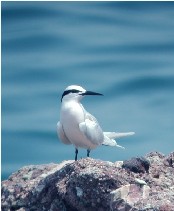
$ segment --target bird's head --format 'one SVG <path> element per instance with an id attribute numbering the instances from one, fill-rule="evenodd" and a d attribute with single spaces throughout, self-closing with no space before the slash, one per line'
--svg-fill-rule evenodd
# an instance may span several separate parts
<path id="1" fill-rule="evenodd" d="M 62 95 L 61 102 L 64 100 L 74 100 L 79 101 L 86 95 L 102 95 L 102 94 L 90 91 L 85 90 L 85 89 L 80 86 L 76 85 L 71 85 L 67 87 L 64 91 Z"/>

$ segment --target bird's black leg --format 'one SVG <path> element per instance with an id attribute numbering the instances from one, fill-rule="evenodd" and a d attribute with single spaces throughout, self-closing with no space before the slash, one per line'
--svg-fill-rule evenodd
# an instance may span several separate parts
<path id="1" fill-rule="evenodd" d="M 79 149 L 75 148 L 75 161 L 77 161 L 78 150 Z"/>
<path id="2" fill-rule="evenodd" d="M 88 149 L 87 152 L 87 157 L 89 157 L 90 151 L 90 149 Z"/>

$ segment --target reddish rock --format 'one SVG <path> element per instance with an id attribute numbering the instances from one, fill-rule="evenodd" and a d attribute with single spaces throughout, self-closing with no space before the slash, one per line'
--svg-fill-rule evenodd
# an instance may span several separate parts
<path id="1" fill-rule="evenodd" d="M 164 160 L 164 164 L 166 165 L 174 168 L 174 152 L 171 153 L 167 156 L 166 157 Z"/>
<path id="2" fill-rule="evenodd" d="M 123 168 L 129 169 L 129 170 L 134 172 L 137 173 L 143 173 L 148 172 L 150 164 L 150 162 L 146 159 L 143 157 L 135 157 L 137 158 L 132 158 L 129 160 L 125 160 L 123 163 Z"/>
<path id="3" fill-rule="evenodd" d="M 131 159 L 130 162 L 117 162 L 113 163 L 89 158 L 82 159 L 75 162 L 73 161 L 65 161 L 60 164 L 50 164 L 24 167 L 9 177 L 9 179 L 2 182 L 2 196 L 1 200 L 2 206 L 2 211 L 12 211 L 16 210 L 21 211 L 40 211 L 44 210 L 55 211 L 109 211 L 154 211 L 170 211 L 174 210 L 174 176 L 173 158 L 174 152 L 165 157 L 162 153 L 153 152 L 142 158 Z M 131 163 L 132 168 L 125 168 L 124 163 Z"/>

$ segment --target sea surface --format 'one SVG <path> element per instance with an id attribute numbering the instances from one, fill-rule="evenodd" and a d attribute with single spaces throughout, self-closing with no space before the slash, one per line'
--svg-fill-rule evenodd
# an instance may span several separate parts
<path id="1" fill-rule="evenodd" d="M 77 84 L 88 90 L 103 93 L 105 96 L 87 96 L 82 102 L 87 110 L 96 117 L 105 131 L 117 131 L 122 132 L 135 131 L 134 136 L 117 140 L 118 144 L 122 145 L 127 149 L 123 149 L 101 146 L 91 152 L 91 157 L 114 162 L 138 156 L 143 156 L 150 151 L 158 151 L 167 154 L 174 150 L 174 2 L 1 2 L 2 18 L 2 145 L 2 179 L 6 179 L 13 172 L 26 165 L 50 163 L 58 163 L 64 160 L 74 159 L 74 146 L 62 144 L 57 138 L 56 129 L 61 104 L 60 99 L 63 91 L 68 85 Z M 86 157 L 86 150 L 80 149 L 79 158 Z"/>

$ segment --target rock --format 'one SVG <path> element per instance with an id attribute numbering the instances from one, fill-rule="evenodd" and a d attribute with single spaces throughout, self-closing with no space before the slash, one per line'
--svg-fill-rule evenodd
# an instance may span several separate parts
<path id="1" fill-rule="evenodd" d="M 133 158 L 129 160 L 127 160 L 123 162 L 123 166 L 122 167 L 130 170 L 131 171 L 135 172 L 136 173 L 141 173 L 141 172 L 143 173 L 148 172 L 150 164 L 150 162 L 146 159 L 143 157 L 135 157 L 137 158 Z"/>
<path id="2" fill-rule="evenodd" d="M 134 184 L 130 184 L 123 186 L 111 192 L 111 205 L 110 209 L 113 210 L 118 210 L 120 202 L 125 202 L 123 203 L 122 204 L 122 209 L 125 210 L 129 210 L 137 203 L 141 200 L 145 200 L 149 197 L 150 187 L 146 185 L 142 186 Z"/>
<path id="3" fill-rule="evenodd" d="M 49 211 L 103 211 L 139 211 L 170 211 L 174 210 L 174 176 L 173 157 L 174 153 L 171 153 L 167 156 L 157 152 L 151 152 L 144 157 L 134 158 L 128 161 L 111 163 L 113 162 L 97 160 L 90 158 L 81 159 L 75 162 L 73 161 L 65 161 L 59 164 L 35 165 L 23 167 L 13 174 L 6 180 L 2 182 L 2 194 L 1 201 L 2 211 L 12 211 L 16 210 L 21 211 L 40 211 L 44 210 Z"/>
<path id="4" fill-rule="evenodd" d="M 171 167 L 174 167 L 174 152 L 171 153 L 167 156 L 166 157 L 164 160 L 164 164 Z"/>
<path id="5" fill-rule="evenodd" d="M 136 179 L 135 178 L 135 182 L 141 186 L 142 185 L 147 185 L 147 184 L 144 180 Z"/>

